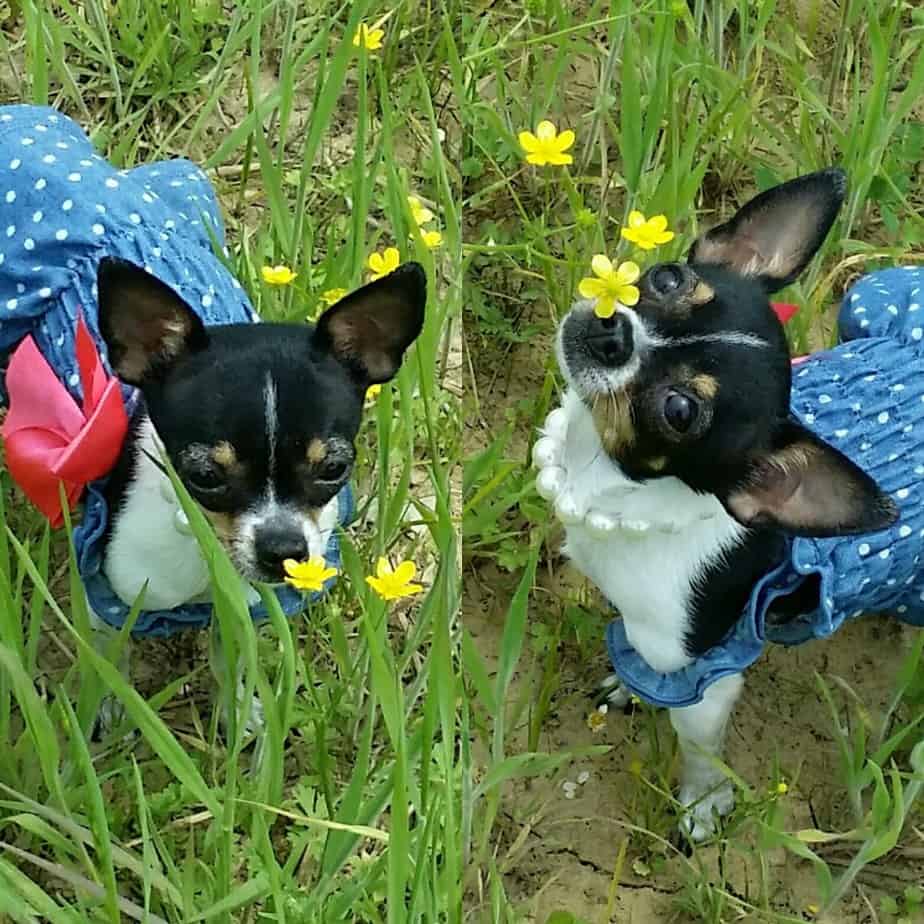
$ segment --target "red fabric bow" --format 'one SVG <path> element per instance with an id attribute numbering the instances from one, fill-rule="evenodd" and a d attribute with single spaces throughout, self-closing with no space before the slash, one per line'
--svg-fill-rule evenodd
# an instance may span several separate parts
<path id="1" fill-rule="evenodd" d="M 783 325 L 788 322 L 798 310 L 798 306 L 790 303 L 771 303 L 771 307 Z M 792 358 L 791 363 L 794 366 L 807 360 L 809 356 L 800 356 Z"/>
<path id="2" fill-rule="evenodd" d="M 117 460 L 128 428 L 128 419 L 117 378 L 108 375 L 101 361 L 94 340 L 81 314 L 77 321 L 75 345 L 83 396 L 82 410 L 66 389 L 39 350 L 31 336 L 24 339 L 11 358 L 6 376 L 6 385 L 9 395 L 9 410 L 2 427 L 8 469 L 18 485 L 56 528 L 63 523 L 58 483 L 63 482 L 70 509 L 74 508 L 86 484 L 109 473 Z"/>
<path id="3" fill-rule="evenodd" d="M 797 313 L 798 309 L 797 305 L 789 303 L 771 303 L 771 307 L 779 319 L 781 323 L 785 324 Z"/>

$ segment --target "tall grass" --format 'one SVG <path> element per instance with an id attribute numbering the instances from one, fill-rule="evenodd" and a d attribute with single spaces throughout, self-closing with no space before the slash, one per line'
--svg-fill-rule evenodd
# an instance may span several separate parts
<path id="1" fill-rule="evenodd" d="M 421 21 L 415 4 L 350 3 L 195 2 L 43 3 L 24 0 L 21 20 L 3 31 L 11 98 L 58 105 L 84 123 L 104 152 L 121 166 L 173 155 L 197 157 L 212 174 L 228 214 L 232 266 L 266 320 L 316 317 L 322 291 L 361 284 L 367 254 L 389 244 L 426 265 L 430 294 L 424 331 L 399 374 L 368 410 L 358 444 L 359 520 L 343 539 L 343 569 L 336 590 L 299 620 L 288 621 L 265 590 L 270 625 L 258 629 L 250 620 L 240 580 L 198 509 L 176 483 L 210 568 L 216 593 L 214 624 L 230 665 L 244 663 L 246 691 L 256 691 L 265 707 L 267 734 L 255 747 L 235 715 L 232 683 L 224 684 L 231 731 L 222 737 L 210 702 L 189 702 L 183 691 L 204 671 L 168 679 L 144 697 L 89 642 L 86 609 L 63 537 L 51 537 L 23 504 L 6 505 L 0 536 L 0 735 L 8 745 L 0 756 L 0 915 L 16 921 L 455 921 L 462 914 L 459 794 L 466 768 L 459 750 L 459 687 L 454 665 L 459 587 L 451 481 L 457 459 L 459 417 L 446 386 L 456 389 L 445 361 L 446 341 L 460 310 L 458 197 L 444 144 L 439 79 L 455 34 L 436 7 Z M 378 555 L 414 559 L 423 570 L 427 591 L 411 606 L 386 607 L 364 581 Z M 421 196 L 439 217 L 445 244 L 431 252 L 411 230 L 407 195 Z M 114 694 L 126 710 L 122 731 L 99 745 L 88 744 L 91 719 L 105 694 Z M 351 44 L 361 20 L 372 24 L 386 14 L 384 49 L 373 56 Z M 292 288 L 272 291 L 260 281 L 260 266 L 280 262 L 300 273 Z"/>

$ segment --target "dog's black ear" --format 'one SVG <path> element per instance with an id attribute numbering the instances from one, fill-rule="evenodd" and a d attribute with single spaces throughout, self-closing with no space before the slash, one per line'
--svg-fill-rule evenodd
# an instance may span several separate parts
<path id="1" fill-rule="evenodd" d="M 125 261 L 105 257 L 99 264 L 97 276 L 100 332 L 107 346 L 111 366 L 118 376 L 129 384 L 140 385 L 159 373 L 182 355 L 204 348 L 207 343 L 207 335 L 201 319 L 172 289 L 144 270 Z"/>
<path id="2" fill-rule="evenodd" d="M 410 261 L 383 278 L 368 284 L 348 295 L 322 315 L 317 324 L 315 335 L 317 344 L 323 349 L 328 349 L 341 361 L 348 366 L 363 383 L 373 384 L 388 381 L 397 373 L 404 353 L 419 335 L 423 325 L 426 300 L 426 276 L 420 264 Z"/>
<path id="3" fill-rule="evenodd" d="M 786 422 L 777 437 L 774 449 L 753 462 L 747 475 L 723 500 L 728 512 L 746 527 L 773 526 L 791 534 L 821 537 L 873 532 L 891 526 L 899 516 L 893 501 L 879 489 L 875 481 L 844 455 L 795 422 Z"/>
<path id="4" fill-rule="evenodd" d="M 742 207 L 732 219 L 702 235 L 694 244 L 688 256 L 689 263 L 722 265 L 746 276 L 757 277 L 768 292 L 774 292 L 796 279 L 822 244 L 836 217 L 846 192 L 846 175 L 839 169 L 831 168 L 801 177 L 764 191 Z"/>

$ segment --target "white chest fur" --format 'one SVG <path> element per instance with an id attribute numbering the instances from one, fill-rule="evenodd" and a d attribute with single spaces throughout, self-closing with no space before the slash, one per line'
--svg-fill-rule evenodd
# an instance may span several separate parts
<path id="1" fill-rule="evenodd" d="M 118 515 L 113 514 L 113 530 L 106 550 L 103 570 L 117 596 L 130 605 L 148 581 L 143 605 L 145 609 L 169 609 L 205 596 L 209 586 L 209 573 L 195 537 L 176 528 L 178 503 L 169 481 L 152 460 L 160 457 L 155 430 L 149 419 L 145 419 L 138 432 L 139 449 L 136 475 L 128 490 Z"/>
<path id="2" fill-rule="evenodd" d="M 655 671 L 672 672 L 691 662 L 682 645 L 689 625 L 688 606 L 692 583 L 709 563 L 740 541 L 744 528 L 728 515 L 715 496 L 698 494 L 671 476 L 640 483 L 629 480 L 603 450 L 590 413 L 575 392 L 567 392 L 560 410 L 551 413 L 533 455 L 540 470 L 537 484 L 541 493 L 552 501 L 566 528 L 565 553 L 621 612 L 629 641 Z"/>

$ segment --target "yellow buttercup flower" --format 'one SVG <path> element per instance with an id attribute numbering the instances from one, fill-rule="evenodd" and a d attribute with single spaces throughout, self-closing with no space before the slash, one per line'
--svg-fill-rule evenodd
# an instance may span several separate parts
<path id="1" fill-rule="evenodd" d="M 339 574 L 337 569 L 328 567 L 324 558 L 320 556 L 314 556 L 303 562 L 298 562 L 293 559 L 286 559 L 283 564 L 287 575 L 285 581 L 299 590 L 312 591 L 319 591 L 323 589 L 325 582 Z"/>
<path id="2" fill-rule="evenodd" d="M 382 384 L 373 384 L 367 388 L 365 395 L 365 402 L 370 403 L 376 400 L 382 390 Z"/>
<path id="3" fill-rule="evenodd" d="M 368 51 L 380 50 L 383 46 L 384 30 L 380 28 L 371 28 L 362 22 L 353 38 L 352 42 L 355 47 L 361 47 Z"/>
<path id="4" fill-rule="evenodd" d="M 422 237 L 425 244 L 429 249 L 434 249 L 440 246 L 443 240 L 442 233 L 438 230 L 422 230 Z"/>
<path id="5" fill-rule="evenodd" d="M 433 220 L 434 214 L 422 204 L 419 198 L 411 195 L 407 199 L 412 215 L 414 222 L 419 226 L 423 225 Z"/>
<path id="6" fill-rule="evenodd" d="M 280 286 L 289 284 L 297 278 L 297 274 L 288 267 L 284 265 L 269 266 L 267 265 L 262 267 L 261 273 L 263 281 L 268 284 Z"/>
<path id="7" fill-rule="evenodd" d="M 345 288 L 336 287 L 324 291 L 320 295 L 320 300 L 329 307 L 332 306 L 341 300 L 348 294 L 348 290 Z"/>
<path id="8" fill-rule="evenodd" d="M 367 266 L 370 272 L 370 279 L 374 281 L 383 277 L 397 269 L 400 264 L 400 254 L 397 248 L 393 247 L 387 247 L 383 253 L 376 252 L 370 255 L 367 261 Z"/>
<path id="9" fill-rule="evenodd" d="M 647 220 L 640 211 L 632 211 L 629 216 L 628 226 L 621 229 L 621 236 L 644 250 L 650 250 L 662 244 L 668 243 L 675 237 L 674 232 L 667 230 L 668 221 L 665 215 L 657 215 Z"/>
<path id="10" fill-rule="evenodd" d="M 779 781 L 776 786 L 776 793 L 781 795 L 785 795 L 789 789 L 788 784 L 784 781 Z"/>
<path id="11" fill-rule="evenodd" d="M 397 567 L 392 568 L 387 560 L 381 556 L 377 563 L 375 576 L 367 576 L 366 581 L 381 598 L 389 601 L 420 593 L 424 589 L 421 585 L 412 582 L 417 570 L 415 564 L 410 561 L 402 561 Z"/>
<path id="12" fill-rule="evenodd" d="M 574 131 L 568 130 L 558 133 L 554 124 L 546 119 L 538 124 L 535 135 L 529 131 L 521 131 L 518 136 L 520 146 L 526 153 L 526 159 L 528 163 L 540 166 L 549 165 L 565 165 L 573 163 L 573 157 L 565 152 L 574 144 L 575 136 Z"/>
<path id="13" fill-rule="evenodd" d="M 605 318 L 611 317 L 620 306 L 634 306 L 639 301 L 639 290 L 634 284 L 640 276 L 640 268 L 633 262 L 627 261 L 614 268 L 610 260 L 604 254 L 598 254 L 593 257 L 591 265 L 596 278 L 590 277 L 581 279 L 578 289 L 583 298 L 596 299 L 595 312 L 598 317 Z"/>

